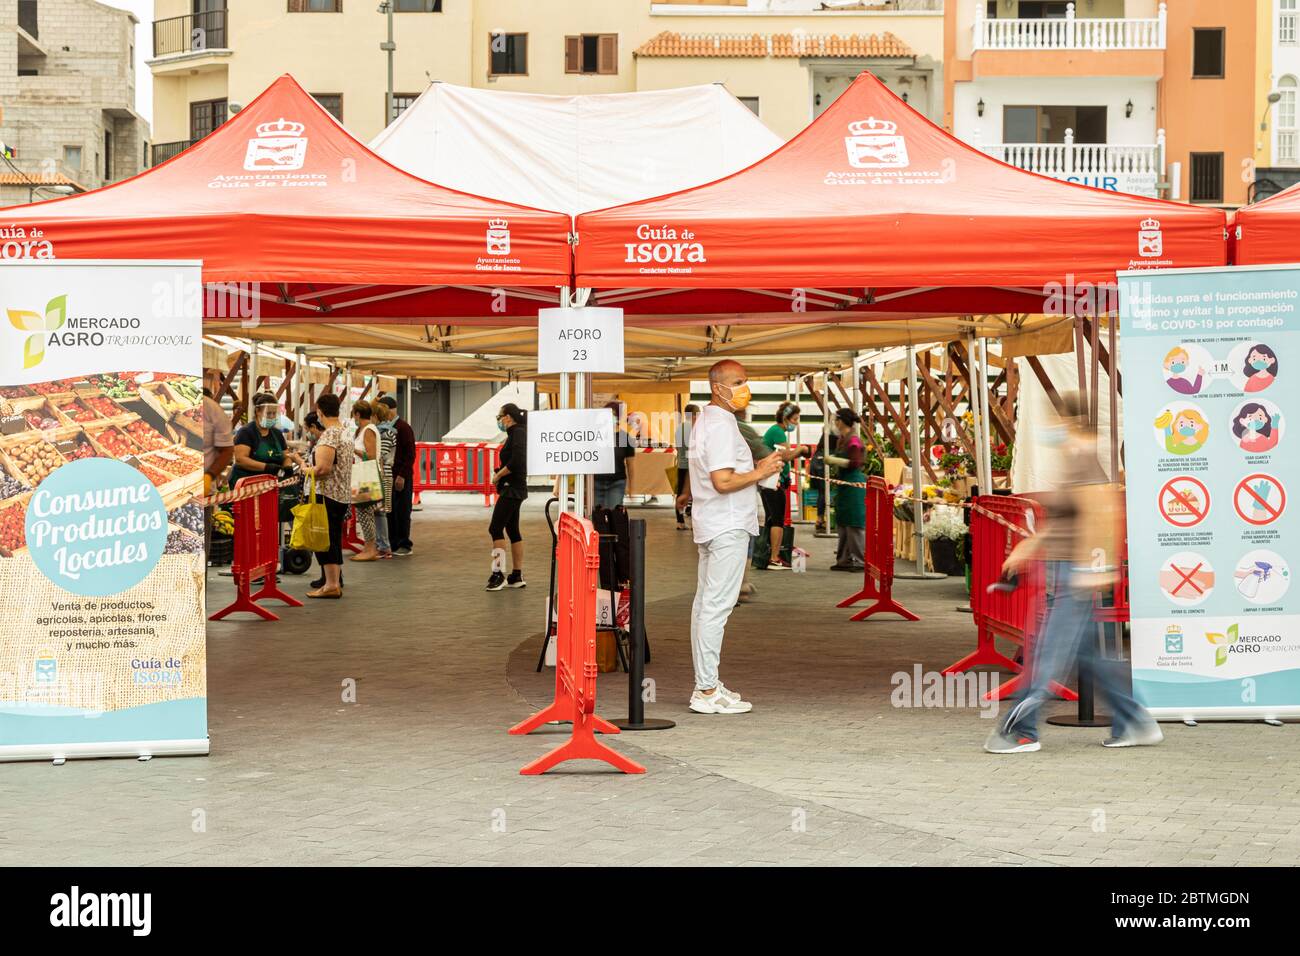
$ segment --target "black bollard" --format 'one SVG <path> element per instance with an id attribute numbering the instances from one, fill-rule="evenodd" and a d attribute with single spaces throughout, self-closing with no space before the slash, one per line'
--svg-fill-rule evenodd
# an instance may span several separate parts
<path id="1" fill-rule="evenodd" d="M 674 721 L 644 717 L 645 702 L 642 695 L 646 649 L 645 606 L 645 548 L 646 524 L 643 519 L 629 520 L 630 552 L 630 644 L 628 718 L 611 721 L 623 731 L 640 731 L 668 729 L 675 726 Z"/>

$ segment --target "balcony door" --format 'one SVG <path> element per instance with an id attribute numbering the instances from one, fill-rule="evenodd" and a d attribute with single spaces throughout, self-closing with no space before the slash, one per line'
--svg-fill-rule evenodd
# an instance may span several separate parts
<path id="1" fill-rule="evenodd" d="M 196 142 L 207 136 L 226 120 L 228 109 L 227 99 L 222 99 L 192 102 L 190 106 L 190 142 Z"/>
<path id="2" fill-rule="evenodd" d="M 192 49 L 223 49 L 227 46 L 226 33 L 226 10 L 227 0 L 192 0 L 193 27 L 191 34 Z"/>
<path id="3" fill-rule="evenodd" d="M 1004 107 L 1003 126 L 1003 143 L 1064 144 L 1066 129 L 1073 130 L 1073 142 L 1080 144 L 1105 144 L 1107 131 L 1107 106 L 1030 106 L 1010 105 Z"/>

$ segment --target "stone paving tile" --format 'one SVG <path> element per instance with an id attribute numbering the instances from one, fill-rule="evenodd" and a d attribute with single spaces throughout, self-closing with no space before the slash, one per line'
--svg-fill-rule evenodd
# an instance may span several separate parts
<path id="1" fill-rule="evenodd" d="M 739 865 L 1074 865 L 1127 862 L 1293 864 L 1300 854 L 1295 726 L 1221 725 L 1171 729 L 1163 747 L 1110 754 L 1096 746 L 1103 732 L 1048 728 L 1044 752 L 1006 761 L 979 752 L 990 723 L 971 709 L 895 709 L 889 705 L 891 675 L 918 663 L 936 670 L 968 651 L 974 636 L 958 582 L 902 582 L 899 597 L 923 615 L 922 623 L 852 622 L 832 605 L 858 582 L 818 569 L 804 576 L 757 573 L 758 600 L 737 610 L 724 655 L 725 680 L 755 700 L 755 712 L 743 718 L 704 718 L 685 711 L 690 682 L 688 615 L 695 574 L 694 550 L 666 509 L 633 511 L 649 521 L 649 615 L 657 698 L 647 712 L 679 722 L 671 731 L 620 735 L 610 743 L 649 768 L 636 778 L 585 766 L 525 779 L 517 769 L 564 740 L 556 731 L 515 739 L 504 730 L 550 699 L 554 673 L 534 674 L 547 575 L 540 498 L 525 510 L 529 589 L 484 593 L 487 511 L 476 504 L 430 497 L 415 522 L 415 557 L 346 569 L 346 598 L 285 610 L 282 623 L 224 622 L 209 626 L 211 757 L 0 766 L 0 864 L 140 864 L 667 865 L 700 862 Z M 620 717 L 626 708 L 626 677 L 612 673 L 601 677 L 599 712 Z M 800 534 L 816 569 L 830 563 L 830 543 Z M 213 606 L 230 592 L 227 579 L 211 577 Z M 356 681 L 357 703 L 341 699 L 346 679 Z M 290 594 L 306 591 L 306 578 L 288 578 Z M 1105 812 L 1105 832 L 1092 832 L 1097 810 Z"/>

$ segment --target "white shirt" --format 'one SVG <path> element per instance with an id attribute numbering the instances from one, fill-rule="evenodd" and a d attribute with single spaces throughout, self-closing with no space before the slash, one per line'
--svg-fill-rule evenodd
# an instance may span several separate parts
<path id="1" fill-rule="evenodd" d="M 730 468 L 739 475 L 754 471 L 753 457 L 738 428 L 734 414 L 714 404 L 708 404 L 698 415 L 690 436 L 689 474 L 692 497 L 693 536 L 696 543 L 706 543 L 725 531 L 742 530 L 757 536 L 759 529 L 758 515 L 759 495 L 754 485 L 729 493 L 720 493 L 713 486 L 709 473 Z"/>

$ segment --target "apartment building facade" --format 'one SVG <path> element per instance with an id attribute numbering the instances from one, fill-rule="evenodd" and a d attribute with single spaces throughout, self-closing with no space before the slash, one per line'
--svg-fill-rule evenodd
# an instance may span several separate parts
<path id="1" fill-rule="evenodd" d="M 1264 82 L 1256 100 L 1263 103 L 1258 139 L 1259 159 L 1255 177 L 1254 197 L 1262 198 L 1300 182 L 1300 119 L 1297 115 L 1297 100 L 1300 91 L 1300 2 L 1296 0 L 1268 0 L 1267 16 L 1262 18 L 1258 44 L 1267 58 L 1267 68 L 1262 71 Z"/>
<path id="2" fill-rule="evenodd" d="M 1247 202 L 1261 153 L 1257 127 L 1267 97 L 1269 52 L 1260 41 L 1272 0 L 953 0 L 946 12 L 946 122 L 956 134 L 1003 160 L 1042 173 L 1103 188 L 1232 207 Z"/>
<path id="3" fill-rule="evenodd" d="M 16 205 L 66 192 L 93 189 L 134 175 L 147 165 L 148 125 L 135 111 L 134 55 L 136 18 L 131 13 L 89 0 L 0 0 L 0 139 L 5 154 L 0 159 L 0 206 Z"/>
<path id="4" fill-rule="evenodd" d="M 792 136 L 831 103 L 863 69 L 875 72 L 919 110 L 939 121 L 942 112 L 943 0 L 865 0 L 861 4 L 821 0 L 719 0 L 710 4 L 677 0 L 569 0 L 528 4 L 513 0 L 393 0 L 395 111 L 400 112 L 434 79 L 471 87 L 554 94 L 627 92 L 722 81 L 780 135 Z M 165 160 L 209 132 L 283 73 L 291 73 L 358 137 L 368 141 L 385 126 L 388 17 L 378 10 L 379 0 L 156 0 L 150 65 L 154 86 L 154 162 Z"/>

